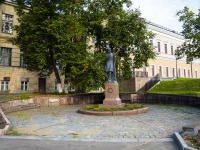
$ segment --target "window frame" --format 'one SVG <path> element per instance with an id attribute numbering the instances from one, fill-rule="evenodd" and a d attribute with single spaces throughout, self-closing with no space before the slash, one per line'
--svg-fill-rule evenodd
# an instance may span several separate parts
<path id="1" fill-rule="evenodd" d="M 161 43 L 159 42 L 157 42 L 158 50 L 158 52 L 161 52 L 161 45 L 160 47 Z"/>
<path id="2" fill-rule="evenodd" d="M 162 67 L 163 66 L 159 66 L 159 74 L 161 78 L 163 76 Z"/>
<path id="3" fill-rule="evenodd" d="M 169 74 L 169 67 L 167 65 L 166 70 L 166 77 L 167 77 L 171 76 Z"/>
<path id="4" fill-rule="evenodd" d="M 173 45 L 171 45 L 171 55 L 174 55 L 174 52 Z"/>
<path id="5" fill-rule="evenodd" d="M 13 24 L 14 16 L 9 14 L 3 13 L 2 14 L 2 23 L 1 32 L 7 34 L 13 34 Z M 8 28 L 10 29 L 6 29 L 7 27 L 6 26 L 8 23 Z M 7 17 L 9 19 L 6 20 Z M 5 18 L 5 21 L 4 19 Z"/>
<path id="6" fill-rule="evenodd" d="M 21 91 L 28 91 L 28 81 L 21 81 Z"/>
<path id="7" fill-rule="evenodd" d="M 9 91 L 9 82 L 11 81 L 7 81 L 3 80 L 1 82 L 0 91 Z"/>
<path id="8" fill-rule="evenodd" d="M 172 77 L 173 77 L 177 76 L 175 74 L 175 68 L 172 68 Z"/>
<path id="9" fill-rule="evenodd" d="M 12 48 L 2 47 L 0 47 L 0 66 L 11 66 L 12 62 Z M 6 58 L 7 60 L 9 62 L 6 62 Z"/>
<path id="10" fill-rule="evenodd" d="M 165 54 L 169 53 L 168 52 L 167 48 L 167 44 L 165 42 L 164 46 L 165 50 Z"/>

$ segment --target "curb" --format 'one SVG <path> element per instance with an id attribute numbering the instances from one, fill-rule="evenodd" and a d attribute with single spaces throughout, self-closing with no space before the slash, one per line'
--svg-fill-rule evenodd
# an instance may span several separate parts
<path id="1" fill-rule="evenodd" d="M 148 112 L 149 111 L 149 107 L 145 107 L 143 108 L 131 110 L 115 111 L 101 111 L 103 112 L 99 111 L 93 111 L 80 109 L 79 108 L 78 113 L 90 115 L 101 116 L 116 116 L 131 115 L 136 115 Z"/>
<path id="2" fill-rule="evenodd" d="M 6 123 L 6 124 L 3 130 L 1 131 L 0 136 L 2 136 L 6 134 L 11 126 L 11 123 L 10 122 L 5 115 L 1 109 L 0 107 L 0 113 L 5 121 Z"/>
<path id="3" fill-rule="evenodd" d="M 13 139 L 30 140 L 41 140 L 58 141 L 75 141 L 92 142 L 90 141 L 95 142 L 118 142 L 131 143 L 129 142 L 138 143 L 142 143 L 151 142 L 155 140 L 157 141 L 155 142 L 161 142 L 159 143 L 166 142 L 174 142 L 174 139 L 172 138 L 163 138 L 159 139 L 153 138 L 140 138 L 130 139 L 126 139 L 104 138 L 105 139 L 98 138 L 100 139 L 96 138 L 82 138 L 78 139 L 74 138 L 69 138 L 61 136 L 55 137 L 48 136 L 46 137 L 30 136 L 10 136 L 4 135 L 6 136 L 0 136 L 0 140 L 3 139 L 8 139 L 13 140 Z"/>
<path id="4" fill-rule="evenodd" d="M 188 146 L 178 132 L 176 132 L 173 134 L 173 138 L 176 143 L 181 150 L 198 150 L 194 148 Z"/>

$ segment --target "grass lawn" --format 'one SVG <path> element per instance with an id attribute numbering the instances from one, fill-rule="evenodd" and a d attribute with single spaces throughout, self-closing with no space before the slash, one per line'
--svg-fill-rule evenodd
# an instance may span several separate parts
<path id="1" fill-rule="evenodd" d="M 200 79 L 184 78 L 178 78 L 173 80 L 167 81 L 161 81 L 160 84 L 155 85 L 155 86 L 147 92 L 151 93 L 155 93 L 170 94 L 177 94 L 194 95 L 200 95 Z"/>

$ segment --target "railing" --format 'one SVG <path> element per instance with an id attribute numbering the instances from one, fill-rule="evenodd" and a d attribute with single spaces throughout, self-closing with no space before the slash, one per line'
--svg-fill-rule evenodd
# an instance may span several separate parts
<path id="1" fill-rule="evenodd" d="M 158 73 L 157 75 L 151 78 L 145 85 L 145 91 L 147 91 L 151 88 L 157 83 L 160 81 L 160 76 Z"/>
<path id="2" fill-rule="evenodd" d="M 148 72 L 144 71 L 134 71 L 133 74 L 134 77 L 147 77 L 148 79 Z"/>

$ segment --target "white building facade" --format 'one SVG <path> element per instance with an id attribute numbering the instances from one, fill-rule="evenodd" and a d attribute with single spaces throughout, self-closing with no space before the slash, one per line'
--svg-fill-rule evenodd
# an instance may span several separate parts
<path id="1" fill-rule="evenodd" d="M 157 55 L 155 60 L 150 60 L 149 62 L 149 66 L 143 66 L 145 67 L 138 69 L 134 69 L 137 71 L 144 71 L 148 72 L 148 77 L 152 77 L 158 74 L 163 78 L 179 77 L 188 78 L 200 78 L 199 72 L 200 70 L 200 63 L 199 59 L 196 59 L 192 62 L 188 64 L 186 62 L 186 56 L 184 56 L 180 59 L 176 59 L 175 52 L 178 46 L 182 45 L 185 40 L 183 36 L 179 33 L 174 31 L 158 25 L 150 22 L 148 22 L 148 30 L 154 32 L 155 36 L 151 41 L 153 48 L 154 46 L 154 50 L 157 54 Z"/>

